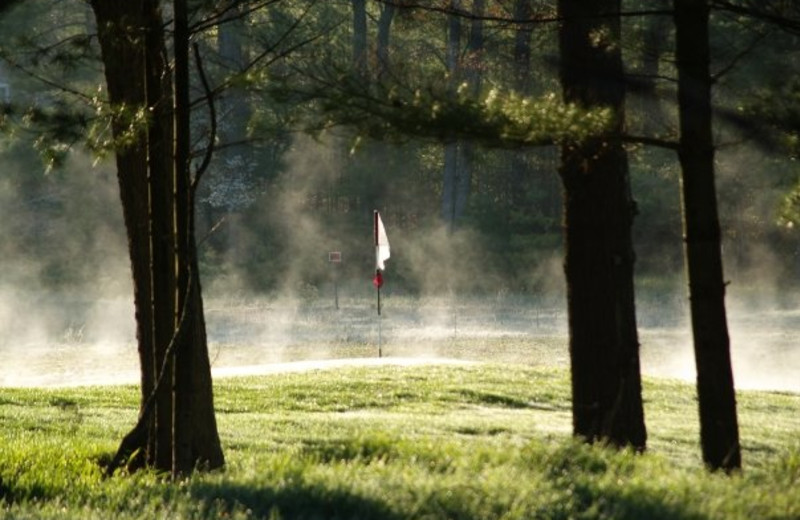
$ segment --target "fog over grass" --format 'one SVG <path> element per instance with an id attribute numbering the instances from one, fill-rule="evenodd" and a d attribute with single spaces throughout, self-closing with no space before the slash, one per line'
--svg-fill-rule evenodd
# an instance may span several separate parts
<path id="1" fill-rule="evenodd" d="M 323 144 L 301 137 L 288 155 L 286 173 L 273 188 L 280 191 L 280 205 L 270 208 L 293 260 L 281 277 L 283 283 L 268 295 L 249 289 L 244 273 L 232 272 L 204 280 L 210 356 L 215 371 L 231 373 L 234 368 L 300 361 L 345 359 L 377 357 L 379 326 L 383 352 L 389 358 L 442 358 L 546 364 L 568 367 L 568 337 L 562 259 L 557 255 L 532 264 L 526 278 L 537 282 L 522 295 L 513 280 L 503 279 L 466 229 L 449 236 L 441 226 L 430 226 L 425 233 L 385 222 L 392 247 L 383 294 L 383 315 L 378 318 L 372 276 L 371 218 L 366 214 L 363 230 L 329 225 L 323 212 L 316 215 L 302 203 L 310 197 L 310 186 L 331 181 L 345 158 L 330 153 Z M 107 163 L 96 166 L 76 157 L 63 178 L 38 193 L 25 193 L 20 183 L 0 182 L 0 230 L 3 268 L 0 274 L 0 386 L 64 385 L 139 381 L 130 275 L 113 170 Z M 736 387 L 800 391 L 800 350 L 796 343 L 800 327 L 800 306 L 768 268 L 771 253 L 756 245 L 746 254 L 761 255 L 760 270 L 732 270 L 727 300 Z M 643 281 L 636 286 L 643 373 L 648 375 L 694 380 L 694 369 L 688 305 L 683 282 L 653 288 Z M 17 235 L 22 228 L 29 235 L 31 225 L 52 237 L 52 248 L 32 251 Z M 27 196 L 43 197 L 54 200 L 35 215 L 19 215 L 13 202 Z M 339 309 L 335 307 L 333 266 L 327 263 L 327 251 L 341 248 L 346 266 L 337 282 Z M 56 287 L 45 282 L 62 268 L 75 279 Z"/>
<path id="2" fill-rule="evenodd" d="M 212 367 L 220 374 L 235 374 L 235 367 L 261 367 L 265 371 L 277 370 L 263 365 L 302 361 L 306 369 L 317 367 L 308 361 L 377 357 L 379 318 L 384 354 L 387 358 L 436 358 L 542 364 L 568 367 L 566 318 L 562 299 L 502 295 L 492 298 L 422 298 L 392 294 L 388 285 L 381 318 L 377 317 L 373 292 L 367 278 L 361 286 L 340 287 L 340 309 L 335 309 L 331 286 L 324 286 L 316 298 L 308 300 L 287 297 L 209 298 L 206 307 Z M 3 355 L 0 386 L 52 386 L 139 381 L 132 304 L 124 298 L 27 292 L 1 287 L 0 325 L 5 332 L 0 343 Z M 800 322 L 800 310 L 758 309 L 731 305 L 730 321 L 736 387 L 800 391 L 800 355 L 795 343 Z M 686 320 L 676 321 L 669 314 L 662 321 L 642 315 L 655 309 L 639 309 L 644 323 L 640 328 L 643 372 L 648 375 L 694 380 L 694 368 L 691 337 Z"/>

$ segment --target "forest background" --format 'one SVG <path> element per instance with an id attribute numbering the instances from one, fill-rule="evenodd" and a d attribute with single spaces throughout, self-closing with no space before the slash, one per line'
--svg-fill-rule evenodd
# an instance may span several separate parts
<path id="1" fill-rule="evenodd" d="M 366 81 L 446 107 L 445 101 L 509 96 L 547 102 L 559 97 L 556 24 L 551 3 L 510 1 L 456 3 L 460 16 L 435 9 L 436 1 L 408 9 L 381 2 L 322 1 L 264 1 L 256 9 L 228 14 L 230 22 L 192 27 L 217 100 L 219 128 L 216 152 L 197 199 L 197 233 L 204 286 L 210 296 L 293 295 L 312 300 L 328 292 L 335 276 L 344 293 L 369 294 L 373 260 L 372 209 L 380 209 L 393 246 L 385 290 L 388 295 L 563 295 L 561 184 L 557 174 L 559 155 L 555 144 L 500 142 L 464 121 L 465 136 L 440 135 L 438 128 L 418 128 L 404 133 L 357 109 L 359 86 L 344 82 L 355 62 Z M 4 52 L 2 93 L 6 96 L 0 189 L 0 253 L 2 257 L 3 320 L 11 327 L 43 294 L 94 300 L 130 294 L 130 276 L 116 181 L 109 156 L 114 144 L 108 124 L 93 16 L 83 1 L 38 0 L 21 3 L 0 20 Z M 726 276 L 733 296 L 757 303 L 793 306 L 798 275 L 797 138 L 793 124 L 800 102 L 797 33 L 731 10 L 712 11 L 712 70 L 715 74 L 717 177 Z M 685 306 L 678 160 L 674 148 L 677 132 L 673 32 L 665 1 L 623 1 L 623 60 L 629 80 L 626 121 L 632 190 L 638 211 L 634 226 L 638 299 L 662 306 Z M 197 155 L 210 128 L 202 87 L 195 73 L 193 127 Z M 328 252 L 341 250 L 343 263 L 331 266 Z"/>

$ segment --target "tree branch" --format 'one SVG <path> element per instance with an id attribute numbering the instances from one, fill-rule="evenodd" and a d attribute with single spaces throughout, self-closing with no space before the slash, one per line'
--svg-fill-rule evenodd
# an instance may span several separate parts
<path id="1" fill-rule="evenodd" d="M 214 148 L 217 132 L 217 123 L 216 108 L 213 94 L 211 91 L 203 66 L 197 42 L 193 42 L 193 50 L 198 74 L 202 84 L 209 110 L 210 124 L 210 129 L 208 139 L 208 145 L 206 149 L 201 163 L 195 172 L 195 176 L 192 182 L 192 190 L 196 189 L 196 187 L 209 165 L 214 152 Z"/>
<path id="2" fill-rule="evenodd" d="M 734 56 L 727 65 L 711 76 L 712 85 L 717 83 L 723 76 L 729 72 L 743 59 L 748 55 L 757 47 L 759 43 L 767 37 L 769 33 L 763 33 L 757 35 L 749 45 Z"/>
<path id="3" fill-rule="evenodd" d="M 377 0 L 378 2 L 401 9 L 408 9 L 457 16 L 469 20 L 478 20 L 501 23 L 511 25 L 531 25 L 562 22 L 566 17 L 550 14 L 535 14 L 528 18 L 521 18 L 492 15 L 477 15 L 470 10 L 403 0 Z M 607 12 L 600 16 L 592 16 L 596 18 L 642 17 L 649 16 L 673 16 L 673 11 L 669 9 L 655 9 L 651 10 Z"/>
<path id="4" fill-rule="evenodd" d="M 795 17 L 768 10 L 765 6 L 769 6 L 772 2 L 759 3 L 759 7 L 752 7 L 751 4 L 739 5 L 727 0 L 711 0 L 712 7 L 717 9 L 751 17 L 774 25 L 779 28 L 795 34 L 800 34 L 800 12 L 795 13 Z M 797 10 L 796 3 L 794 8 Z"/>
<path id="5" fill-rule="evenodd" d="M 639 136 L 624 134 L 621 137 L 623 143 L 630 144 L 638 144 L 657 147 L 659 148 L 677 151 L 678 149 L 678 142 L 673 140 L 659 138 L 647 136 Z"/>

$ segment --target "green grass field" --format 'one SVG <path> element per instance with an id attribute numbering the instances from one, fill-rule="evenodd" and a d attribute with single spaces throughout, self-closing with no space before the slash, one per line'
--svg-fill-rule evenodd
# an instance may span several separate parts
<path id="1" fill-rule="evenodd" d="M 0 492 L 3 518 L 201 518 L 344 518 L 404 519 L 577 518 L 721 518 L 800 518 L 800 394 L 743 391 L 738 397 L 745 469 L 738 475 L 711 474 L 703 470 L 699 454 L 696 403 L 691 384 L 650 378 L 644 382 L 650 451 L 642 455 L 582 445 L 571 441 L 568 373 L 560 368 L 503 364 L 350 367 L 264 376 L 220 379 L 216 383 L 216 407 L 227 463 L 225 471 L 196 475 L 180 483 L 147 472 L 104 479 L 98 463 L 112 454 L 137 414 L 137 388 L 126 386 L 55 389 L 0 389 Z"/>

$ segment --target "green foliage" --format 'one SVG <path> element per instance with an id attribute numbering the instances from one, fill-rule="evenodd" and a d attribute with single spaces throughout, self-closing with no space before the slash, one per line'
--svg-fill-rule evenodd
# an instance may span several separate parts
<path id="1" fill-rule="evenodd" d="M 647 379 L 645 391 L 652 443 L 649 453 L 642 455 L 574 442 L 570 438 L 568 379 L 565 371 L 517 365 L 482 365 L 355 368 L 218 380 L 216 394 L 220 429 L 228 460 L 227 470 L 174 483 L 148 472 L 103 479 L 100 467 L 136 414 L 137 392 L 132 386 L 65 389 L 0 390 L 0 516 L 11 518 L 321 518 L 649 518 L 790 518 L 800 514 L 796 487 L 800 482 L 800 447 L 796 444 L 798 395 L 746 391 L 740 394 L 745 470 L 739 475 L 708 474 L 702 467 L 698 452 L 693 390 L 684 383 Z"/>
<path id="2" fill-rule="evenodd" d="M 426 280 L 421 255 L 411 256 L 424 246 L 437 251 L 443 184 L 443 141 L 459 139 L 473 146 L 471 191 L 465 217 L 457 226 L 472 247 L 454 246 L 456 261 L 470 273 L 461 288 L 466 292 L 493 291 L 512 285 L 532 293 L 544 285 L 540 270 L 560 254 L 561 214 L 555 145 L 601 133 L 612 116 L 606 109 L 588 112 L 560 101 L 554 55 L 557 45 L 553 26 L 546 23 L 530 26 L 531 62 L 523 75 L 514 55 L 521 27 L 500 20 L 510 14 L 506 4 L 488 1 L 479 84 L 471 76 L 445 70 L 447 13 L 422 9 L 399 9 L 391 29 L 388 73 L 377 79 L 374 48 L 370 48 L 369 78 L 352 75 L 351 3 L 345 2 L 263 2 L 238 25 L 241 55 L 256 60 L 235 68 L 220 55 L 218 16 L 213 2 L 193 2 L 196 41 L 216 99 L 221 137 L 235 112 L 245 145 L 232 158 L 224 141 L 198 193 L 198 230 L 205 279 L 218 286 L 231 279 L 255 292 L 278 292 L 295 287 L 320 287 L 329 280 L 326 250 L 342 250 L 346 259 L 339 274 L 345 279 L 359 279 L 371 270 L 371 256 L 362 233 L 374 208 L 381 208 L 393 239 L 403 246 L 392 259 L 392 282 L 403 291 L 423 292 Z M 3 153 L 4 161 L 22 161 L 34 178 L 18 188 L 16 172 L 5 194 L 22 202 L 14 212 L 24 221 L 71 223 L 73 232 L 92 234 L 99 226 L 105 234 L 104 214 L 42 211 L 40 194 L 54 191 L 19 149 L 34 145 L 50 172 L 60 166 L 59 180 L 76 177 L 69 165 L 79 144 L 101 158 L 140 139 L 148 115 L 139 107 L 111 107 L 106 102 L 89 8 L 85 3 L 33 1 L 17 3 L 0 18 L 0 55 L 8 61 L 2 73 L 12 92 L 11 104 L 4 107 L 3 128 L 19 142 Z M 791 74 L 796 55 L 796 35 L 770 32 L 764 22 L 714 11 L 714 69 L 722 72 L 716 84 L 720 145 L 746 138 L 771 147 L 768 153 L 719 147 L 720 189 L 728 272 L 739 273 L 762 268 L 762 250 L 768 249 L 785 274 L 793 263 L 797 206 L 792 187 L 798 172 L 790 159 L 796 150 L 797 86 Z M 624 59 L 632 78 L 626 117 L 631 132 L 657 138 L 674 138 L 675 116 L 673 78 L 670 18 L 656 15 L 624 17 Z M 675 153 L 631 149 L 633 195 L 640 207 L 635 227 L 638 271 L 646 275 L 676 272 L 682 267 Z M 61 285 L 85 281 L 74 248 L 63 246 L 67 259 L 61 258 L 50 233 L 17 233 L 17 225 L 1 234 L 14 240 L 2 250 L 33 250 L 45 285 Z M 193 114 L 193 135 L 202 147 L 210 124 L 201 96 Z M 381 3 L 368 1 L 368 41 L 374 44 Z M 658 10 L 663 2 L 646 0 L 626 4 L 626 10 Z M 547 19 L 554 7 L 536 2 L 534 15 Z M 111 138 L 111 121 L 128 130 L 117 139 Z M 297 235 L 321 237 L 315 249 Z M 62 197 L 51 197 L 52 205 L 70 206 Z M 472 20 L 462 19 L 465 40 Z M 237 103 L 246 105 L 243 115 L 230 107 Z M 317 141 L 296 133 L 307 129 Z"/>
<path id="3" fill-rule="evenodd" d="M 524 97 L 515 92 L 496 87 L 477 98 L 471 95 L 467 83 L 459 85 L 455 92 L 448 88 L 447 78 L 438 78 L 414 83 L 365 85 L 360 78 L 343 74 L 320 80 L 318 86 L 305 93 L 305 97 L 316 101 L 325 119 L 311 123 L 311 129 L 325 129 L 333 123 L 346 125 L 374 138 L 387 139 L 427 138 L 435 141 L 462 138 L 496 147 L 540 146 L 549 144 L 579 141 L 604 133 L 612 119 L 611 111 L 605 108 L 590 110 L 583 109 L 573 104 L 565 104 L 553 92 L 537 98 Z"/>

